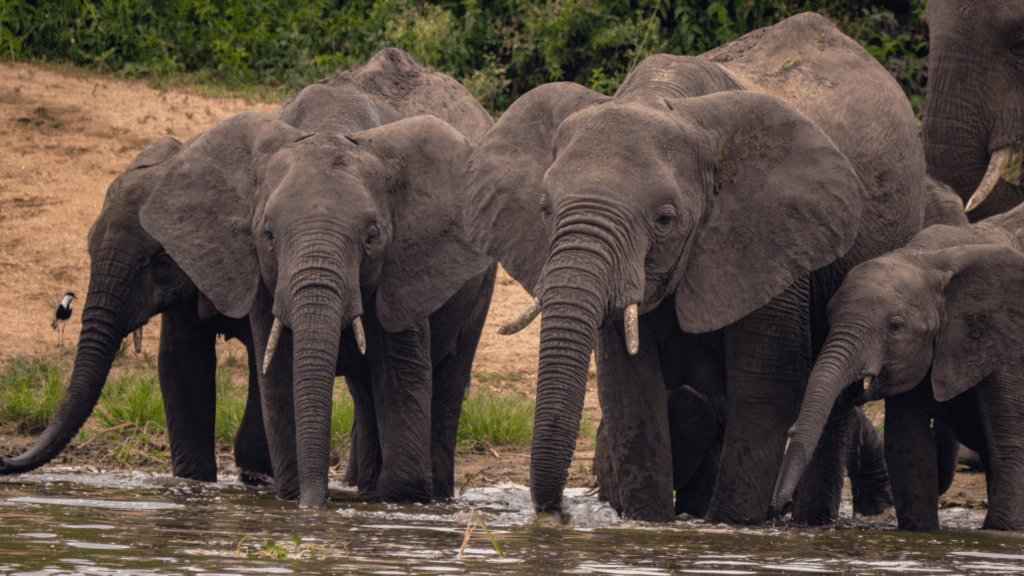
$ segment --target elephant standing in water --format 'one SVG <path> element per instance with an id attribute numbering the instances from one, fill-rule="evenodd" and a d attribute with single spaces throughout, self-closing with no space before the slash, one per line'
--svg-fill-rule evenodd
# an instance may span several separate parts
<path id="1" fill-rule="evenodd" d="M 924 148 L 929 174 L 954 188 L 968 206 L 970 217 L 975 221 L 1006 211 L 1024 201 L 1024 191 L 1021 187 L 1021 144 L 1024 140 L 1024 0 L 928 0 L 926 18 L 929 30 L 928 80 L 922 113 Z"/>
<path id="2" fill-rule="evenodd" d="M 493 260 L 473 250 L 461 232 L 461 170 L 468 154 L 493 123 L 484 109 L 452 78 L 425 68 L 405 52 L 386 48 L 360 68 L 344 71 L 304 89 L 296 99 L 322 103 L 303 112 L 288 102 L 272 116 L 250 110 L 227 119 L 191 141 L 173 160 L 159 184 L 162 194 L 150 198 L 140 209 L 140 221 L 221 312 L 236 319 L 248 315 L 261 367 L 260 388 L 278 498 L 299 498 L 301 508 L 324 508 L 328 500 L 330 419 L 335 373 L 345 375 L 356 406 L 355 473 L 360 490 L 386 501 L 425 501 L 454 494 L 453 461 L 459 411 L 471 374 L 471 364 L 488 309 L 496 268 Z M 348 117 L 368 123 L 357 128 L 337 123 Z M 324 108 L 349 98 L 348 112 Z"/>
<path id="3" fill-rule="evenodd" d="M 248 348 L 250 375 L 247 406 L 235 441 L 235 460 L 243 480 L 255 480 L 273 473 L 263 424 L 249 323 L 219 314 L 157 241 L 144 231 L 139 221 L 139 207 L 158 190 L 157 184 L 183 144 L 168 136 L 149 145 L 109 187 L 101 213 L 89 232 L 88 246 L 91 262 L 89 291 L 82 315 L 82 328 L 69 388 L 52 421 L 28 451 L 16 457 L 0 457 L 0 474 L 24 473 L 46 464 L 64 448 L 89 417 L 100 396 L 117 351 L 126 335 L 142 327 L 154 314 L 162 314 L 159 356 L 159 377 L 167 423 L 173 474 L 181 477 L 205 481 L 217 480 L 215 451 L 216 335 L 239 338 Z"/>
<path id="4" fill-rule="evenodd" d="M 0 473 L 19 473 L 41 466 L 62 450 L 92 412 L 123 336 L 146 323 L 153 314 L 164 312 L 159 365 L 175 475 L 202 480 L 216 480 L 213 426 L 216 363 L 214 339 L 218 332 L 241 337 L 249 348 L 250 398 L 235 447 L 236 461 L 243 474 L 276 475 L 277 493 L 285 498 L 296 495 L 295 446 L 283 439 L 277 444 L 277 464 L 272 466 L 264 430 L 257 376 L 260 372 L 252 345 L 249 319 L 220 315 L 212 302 L 181 269 L 165 245 L 140 225 L 139 209 L 148 205 L 151 218 L 154 208 L 146 201 L 169 190 L 165 177 L 169 166 L 180 171 L 180 154 L 201 154 L 191 146 L 221 138 L 229 155 L 245 145 L 269 145 L 268 139 L 250 143 L 224 136 L 227 130 L 219 124 L 213 136 L 204 134 L 184 145 L 168 137 L 149 146 L 111 187 L 102 212 L 90 235 L 91 277 L 78 356 L 66 399 L 51 424 L 29 451 L 15 458 L 0 459 Z M 425 68 L 402 51 L 390 49 L 381 52 L 364 66 L 341 72 L 309 87 L 279 107 L 272 120 L 256 113 L 274 128 L 263 135 L 303 131 L 337 135 L 353 133 L 434 109 L 476 140 L 492 125 L 489 117 L 470 94 L 449 77 Z M 494 271 L 477 276 L 430 316 L 430 358 L 424 362 L 434 367 L 434 378 L 445 385 L 434 387 L 430 410 L 413 415 L 432 427 L 421 436 L 435 446 L 421 449 L 432 466 L 433 494 L 451 496 L 455 431 L 464 390 L 469 381 L 469 367 L 486 312 Z M 348 375 L 357 408 L 350 478 L 365 493 L 373 493 L 382 467 L 377 411 L 388 414 L 388 400 L 367 389 L 372 371 L 348 337 L 349 361 L 338 368 Z M 293 421 L 287 393 L 268 415 L 272 421 Z M 453 155 L 466 150 L 461 138 L 441 130 L 443 138 L 454 139 Z M 212 205 L 225 190 L 211 185 L 205 197 Z M 237 301 L 219 304 L 237 316 Z M 419 188 L 408 188 L 410 195 L 429 195 Z M 382 221 L 383 233 L 392 234 L 394 227 Z M 373 250 L 375 257 L 389 251 L 380 245 Z M 443 232 L 455 237 L 456 225 Z M 398 175 L 385 170 L 384 181 Z M 394 158 L 380 167 L 396 167 Z M 289 471 L 283 478 L 274 467 Z"/>
<path id="5" fill-rule="evenodd" d="M 896 82 L 866 51 L 817 14 L 802 14 L 752 33 L 700 57 L 658 55 L 647 58 L 626 79 L 614 98 L 568 83 L 552 83 L 530 91 L 511 106 L 472 155 L 465 171 L 467 229 L 480 247 L 497 260 L 537 299 L 531 308 L 543 311 L 530 485 L 536 511 L 563 513 L 562 494 L 578 433 L 591 350 L 596 349 L 602 422 L 595 459 L 607 459 L 610 477 L 601 479 L 602 494 L 624 517 L 656 521 L 674 520 L 672 457 L 665 389 L 686 384 L 706 394 L 725 395 L 727 417 L 717 480 L 705 518 L 713 522 L 760 523 L 765 519 L 787 440 L 815 353 L 828 333 L 824 307 L 851 266 L 905 244 L 921 228 L 924 212 L 925 164 L 911 107 Z M 798 509 L 805 522 L 830 522 L 837 512 L 844 464 L 857 416 L 852 406 L 836 412 L 830 425 L 831 445 L 817 454 L 818 473 L 807 475 Z"/>
<path id="6" fill-rule="evenodd" d="M 938 530 L 938 498 L 944 482 L 934 472 L 944 468 L 934 448 L 930 420 L 947 425 L 959 441 L 979 454 L 986 472 L 989 506 L 983 529 L 1024 530 L 1024 434 L 1024 354 L 1024 257 L 1019 235 L 1024 223 L 1024 204 L 1011 211 L 988 218 L 969 228 L 933 226 L 922 231 L 908 246 L 857 266 L 850 272 L 828 306 L 831 331 L 811 375 L 794 436 L 787 451 L 773 501 L 779 509 L 788 501 L 837 397 L 849 386 L 865 401 L 886 398 L 885 452 L 900 529 Z"/>

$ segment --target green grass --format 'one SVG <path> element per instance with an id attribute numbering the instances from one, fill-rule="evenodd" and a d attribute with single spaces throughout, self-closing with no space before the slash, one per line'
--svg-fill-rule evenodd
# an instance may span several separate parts
<path id="1" fill-rule="evenodd" d="M 460 444 L 469 445 L 481 444 L 490 446 L 507 445 L 523 445 L 531 443 L 535 403 L 530 397 L 516 394 L 499 396 L 488 387 L 484 387 L 478 391 L 469 394 L 463 404 L 459 423 L 458 440 Z"/>
<path id="2" fill-rule="evenodd" d="M 65 391 L 70 370 L 66 360 L 29 357 L 16 357 L 0 371 L 0 422 L 12 424 L 18 433 L 35 435 L 41 432 L 54 416 Z"/>

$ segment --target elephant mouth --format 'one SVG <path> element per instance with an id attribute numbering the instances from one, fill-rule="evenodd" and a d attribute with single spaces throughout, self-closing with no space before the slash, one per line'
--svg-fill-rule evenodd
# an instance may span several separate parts
<path id="1" fill-rule="evenodd" d="M 623 312 L 624 331 L 626 336 L 626 347 L 630 355 L 636 355 L 639 350 L 639 307 L 637 303 L 633 303 L 625 308 Z M 539 298 L 534 298 L 528 307 L 517 317 L 500 328 L 498 332 L 502 335 L 509 335 L 517 333 L 530 325 L 541 312 L 542 307 Z"/>
<path id="2" fill-rule="evenodd" d="M 279 319 L 275 317 L 271 329 L 266 347 L 262 371 L 266 374 L 277 348 L 279 339 L 284 325 Z M 351 325 L 357 344 L 361 354 L 365 355 L 366 351 L 366 342 L 364 330 L 360 316 L 356 316 Z"/>

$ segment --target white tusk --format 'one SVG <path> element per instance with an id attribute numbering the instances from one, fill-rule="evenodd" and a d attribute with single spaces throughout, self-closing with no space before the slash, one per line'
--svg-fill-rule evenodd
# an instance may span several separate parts
<path id="1" fill-rule="evenodd" d="M 868 375 L 864 377 L 863 382 L 863 387 L 866 392 L 870 387 L 872 383 L 873 377 L 872 375 Z"/>
<path id="2" fill-rule="evenodd" d="M 497 332 L 502 335 L 509 335 L 517 333 L 527 327 L 541 312 L 541 304 L 539 298 L 534 298 L 526 310 L 513 320 L 500 328 Z"/>
<path id="3" fill-rule="evenodd" d="M 274 354 L 283 326 L 279 319 L 275 318 L 271 329 L 266 348 L 263 366 L 263 373 L 266 374 Z"/>
<path id="4" fill-rule="evenodd" d="M 144 328 L 140 327 L 133 332 L 133 339 L 134 349 L 137 354 L 142 353 L 143 333 L 143 329 Z"/>
<path id="5" fill-rule="evenodd" d="M 1016 144 L 1001 149 L 992 154 L 986 173 L 965 207 L 965 213 L 973 210 L 985 200 L 995 188 L 1001 178 L 1015 184 L 1019 184 L 1020 178 L 1022 154 L 1020 145 Z"/>
<path id="6" fill-rule="evenodd" d="M 637 355 L 639 347 L 638 320 L 638 305 L 635 303 L 627 307 L 624 314 L 624 321 L 627 349 L 630 355 Z"/>
<path id="7" fill-rule="evenodd" d="M 359 349 L 361 354 L 365 355 L 366 351 L 366 343 L 364 329 L 360 317 L 357 316 L 351 326 Z"/>

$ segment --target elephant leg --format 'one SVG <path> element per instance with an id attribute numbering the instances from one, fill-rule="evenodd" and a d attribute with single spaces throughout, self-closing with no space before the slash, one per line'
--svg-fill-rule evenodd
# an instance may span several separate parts
<path id="1" fill-rule="evenodd" d="M 794 494 L 792 517 L 795 522 L 815 526 L 831 524 L 837 521 L 848 457 L 852 446 L 858 440 L 860 431 L 855 409 L 848 403 L 841 400 L 836 403 L 830 414 L 811 460 Z"/>
<path id="2" fill-rule="evenodd" d="M 443 319 L 460 319 L 459 328 L 448 354 L 434 361 L 432 384 L 431 426 L 432 489 L 434 498 L 450 498 L 454 496 L 454 475 L 455 453 L 462 405 L 471 382 L 473 361 L 485 323 L 493 292 L 496 269 L 496 264 L 482 274 L 471 280 L 431 318 L 431 340 L 434 348 L 438 348 L 437 341 L 442 335 L 436 331 L 445 332 Z M 442 324 L 438 331 L 435 324 Z"/>
<path id="3" fill-rule="evenodd" d="M 235 460 L 240 480 L 249 484 L 263 484 L 267 477 L 273 477 L 273 465 L 264 424 L 262 405 L 259 386 L 255 350 L 251 344 L 247 344 L 249 373 L 246 405 L 240 425 L 235 438 L 234 447 Z"/>
<path id="4" fill-rule="evenodd" d="M 641 317 L 640 350 L 636 356 L 628 355 L 622 326 L 618 323 L 600 328 L 597 340 L 598 389 L 602 415 L 599 443 L 603 442 L 611 461 L 611 485 L 617 488 L 617 494 L 604 494 L 609 502 L 619 502 L 618 510 L 622 518 L 658 522 L 670 522 L 675 520 L 672 478 L 672 457 L 665 386 L 660 364 L 658 346 L 651 331 L 646 328 L 645 320 Z"/>
<path id="5" fill-rule="evenodd" d="M 367 352 L 371 365 L 373 402 L 376 412 L 381 451 L 381 468 L 374 495 L 379 500 L 389 502 L 428 502 L 432 493 L 430 438 L 432 387 L 432 370 L 430 354 L 430 325 L 425 319 L 410 329 L 396 333 L 385 333 L 376 325 L 367 329 Z"/>
<path id="6" fill-rule="evenodd" d="M 943 495 L 952 486 L 958 464 L 961 445 L 955 436 L 954 432 L 946 422 L 940 419 L 934 419 L 932 423 L 936 446 L 939 480 L 938 495 Z"/>
<path id="7" fill-rule="evenodd" d="M 1024 387 L 1024 377 L 1018 372 L 1002 371 L 988 377 L 974 390 L 984 432 L 988 458 L 985 467 L 988 501 L 988 510 L 982 529 L 1017 531 L 1024 530 L 1024 483 L 1020 482 L 1024 475 L 1024 437 L 1017 431 L 1024 416 L 1024 397 L 1019 393 Z"/>
<path id="8" fill-rule="evenodd" d="M 197 319 L 194 302 L 179 305 L 162 314 L 158 371 L 166 418 L 172 461 L 172 469 L 175 476 L 204 481 L 217 481 L 217 464 L 215 455 L 216 377 L 216 333 Z"/>
<path id="9" fill-rule="evenodd" d="M 684 386 L 668 391 L 667 398 L 669 425 L 672 449 L 673 485 L 676 494 L 675 513 L 685 513 L 700 517 L 705 515 L 712 495 L 717 467 L 713 468 L 710 479 L 701 467 L 707 455 L 717 466 L 720 447 L 714 445 L 719 436 L 719 419 L 706 396 L 688 386 Z"/>
<path id="10" fill-rule="evenodd" d="M 847 473 L 851 481 L 852 504 L 854 513 L 866 516 L 879 515 L 892 506 L 892 495 L 884 455 L 884 443 L 881 436 L 869 420 L 862 409 L 856 408 L 857 424 L 854 436 L 855 441 L 849 450 L 846 463 Z"/>
<path id="11" fill-rule="evenodd" d="M 599 500 L 607 502 L 612 509 L 621 514 L 622 505 L 618 498 L 618 489 L 615 479 L 611 451 L 611 442 L 607 435 L 606 421 L 603 417 L 597 429 L 594 463 L 594 472 L 597 484 Z"/>
<path id="12" fill-rule="evenodd" d="M 766 517 L 774 485 L 780 469 L 789 428 L 796 416 L 811 367 L 808 289 L 808 279 L 804 277 L 766 305 L 725 329 L 724 336 L 725 347 L 727 420 L 720 467 L 714 496 L 706 517 L 707 521 L 740 524 L 761 524 Z"/>
<path id="13" fill-rule="evenodd" d="M 293 340 L 291 330 L 283 329 L 272 361 L 265 374 L 261 369 L 257 369 L 264 424 L 273 470 L 275 493 L 280 500 L 297 500 L 300 494 L 298 471 L 292 361 Z M 262 365 L 273 320 L 272 312 L 272 297 L 261 281 L 256 300 L 249 315 L 258 367 Z"/>
<path id="14" fill-rule="evenodd" d="M 885 419 L 885 457 L 890 479 L 899 528 L 905 530 L 931 531 L 939 529 L 938 514 L 938 477 L 935 441 L 931 428 L 931 416 L 925 408 L 928 402 L 925 394 L 931 395 L 931 387 L 926 383 L 908 392 L 886 398 Z"/>
<path id="15" fill-rule="evenodd" d="M 345 479 L 346 484 L 356 486 L 360 495 L 369 496 L 374 495 L 381 470 L 381 449 L 377 426 L 377 415 L 368 379 L 354 376 L 345 376 L 354 404 L 354 416 L 351 435 L 350 458 Z"/>

